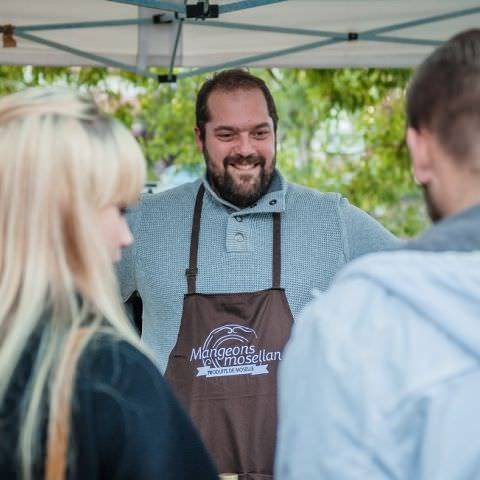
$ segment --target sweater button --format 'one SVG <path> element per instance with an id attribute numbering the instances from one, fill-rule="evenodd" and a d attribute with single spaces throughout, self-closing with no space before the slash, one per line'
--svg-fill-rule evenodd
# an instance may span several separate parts
<path id="1" fill-rule="evenodd" d="M 242 233 L 238 232 L 239 233 L 236 233 L 234 237 L 237 242 L 242 242 L 244 239 L 244 235 Z"/>
<path id="2" fill-rule="evenodd" d="M 272 206 L 276 204 L 277 202 L 277 200 L 273 199 L 271 200 L 270 200 L 269 204 Z"/>
<path id="3" fill-rule="evenodd" d="M 243 217 L 239 216 L 235 216 L 235 220 L 238 222 L 242 222 L 243 221 Z"/>

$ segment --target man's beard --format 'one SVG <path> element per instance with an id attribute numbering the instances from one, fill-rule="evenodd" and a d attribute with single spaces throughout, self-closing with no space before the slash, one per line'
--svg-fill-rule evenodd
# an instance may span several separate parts
<path id="1" fill-rule="evenodd" d="M 429 185 L 422 185 L 423 192 L 428 214 L 433 223 L 435 223 L 443 219 L 444 215 L 441 213 L 440 209 L 434 199 L 428 186 Z"/>
<path id="2" fill-rule="evenodd" d="M 266 159 L 261 155 L 252 155 L 245 157 L 241 155 L 234 155 L 225 157 L 223 164 L 224 168 L 223 172 L 218 172 L 212 169 L 210 157 L 207 149 L 204 149 L 204 155 L 206 163 L 208 179 L 211 185 L 216 192 L 224 200 L 240 208 L 244 208 L 252 205 L 264 195 L 268 191 L 274 172 L 276 160 L 275 155 L 270 165 L 266 167 Z M 258 164 L 260 170 L 258 175 L 252 178 L 252 173 L 239 174 L 235 179 L 229 172 L 229 167 L 236 164 L 246 164 L 253 165 Z"/>

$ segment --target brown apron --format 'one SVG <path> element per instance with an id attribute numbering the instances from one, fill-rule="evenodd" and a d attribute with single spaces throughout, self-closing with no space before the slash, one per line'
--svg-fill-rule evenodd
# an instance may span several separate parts
<path id="1" fill-rule="evenodd" d="M 277 387 L 277 370 L 284 346 L 290 334 L 293 319 L 284 291 L 280 286 L 281 258 L 280 213 L 273 213 L 273 255 L 272 288 L 260 291 L 230 294 L 196 294 L 197 256 L 204 188 L 202 184 L 197 194 L 191 240 L 189 268 L 187 272 L 188 293 L 184 296 L 183 313 L 177 342 L 170 355 L 165 375 L 182 403 L 191 416 L 220 471 L 238 473 L 241 480 L 272 479 L 277 419 L 276 391 Z"/>

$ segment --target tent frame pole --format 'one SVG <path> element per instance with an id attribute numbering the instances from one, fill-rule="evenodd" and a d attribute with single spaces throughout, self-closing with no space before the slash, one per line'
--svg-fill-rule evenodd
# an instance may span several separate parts
<path id="1" fill-rule="evenodd" d="M 88 52 L 71 47 L 49 40 L 24 32 L 16 32 L 14 33 L 19 37 L 62 51 L 94 61 L 94 62 L 121 69 L 132 73 L 139 74 L 146 77 L 157 79 L 158 75 L 144 70 L 140 71 L 130 65 Z"/>
<path id="2" fill-rule="evenodd" d="M 362 40 L 376 42 L 437 46 L 444 43 L 440 41 L 407 37 L 398 37 L 384 34 L 425 24 L 443 21 L 480 12 L 480 7 L 476 7 L 389 25 L 361 32 L 335 32 L 263 25 L 254 25 L 231 22 L 221 22 L 213 20 L 192 20 L 179 16 L 186 13 L 186 5 L 157 0 L 108 0 L 110 1 L 170 11 L 175 15 L 153 15 L 152 18 L 50 24 L 21 26 L 15 27 L 14 34 L 21 38 L 88 59 L 100 64 L 117 68 L 149 78 L 154 78 L 161 82 L 166 81 L 174 81 L 178 78 L 186 78 L 226 68 L 232 68 L 261 61 L 345 42 Z M 94 28 L 134 25 L 152 25 L 172 22 L 179 23 L 169 66 L 168 75 L 158 75 L 143 69 L 141 70 L 130 65 L 33 35 L 27 32 L 67 29 Z M 174 64 L 184 22 L 189 25 L 235 29 L 297 35 L 325 37 L 318 41 L 256 55 L 249 56 L 207 67 L 201 67 L 174 75 Z M 282 2 L 287 0 L 241 0 L 228 4 L 219 5 L 219 12 L 224 13 Z"/>
<path id="3" fill-rule="evenodd" d="M 70 29 L 97 28 L 111 27 L 135 25 L 148 24 L 155 23 L 151 18 L 145 18 L 141 19 L 130 19 L 116 20 L 96 21 L 65 23 L 59 23 L 35 25 L 15 26 L 15 32 L 24 32 L 47 31 Z"/>

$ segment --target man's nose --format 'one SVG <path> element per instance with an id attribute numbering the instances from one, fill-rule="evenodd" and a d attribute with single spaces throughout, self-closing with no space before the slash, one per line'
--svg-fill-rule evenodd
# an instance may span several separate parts
<path id="1" fill-rule="evenodd" d="M 235 153 L 242 156 L 247 157 L 256 153 L 254 146 L 254 141 L 247 132 L 246 132 L 239 135 L 238 140 L 235 146 Z"/>

